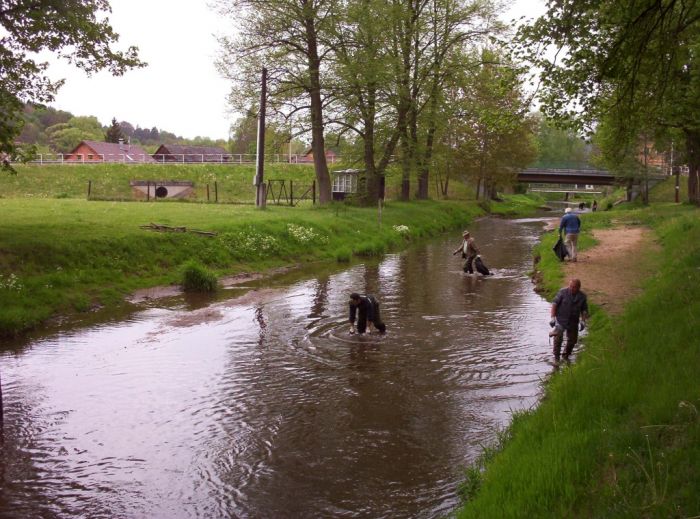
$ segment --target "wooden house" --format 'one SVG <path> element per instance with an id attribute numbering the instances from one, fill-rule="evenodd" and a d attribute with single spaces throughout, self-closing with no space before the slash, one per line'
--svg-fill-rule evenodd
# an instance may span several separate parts
<path id="1" fill-rule="evenodd" d="M 313 163 L 314 158 L 313 151 L 310 147 L 299 159 L 299 163 Z M 325 153 L 326 158 L 327 162 L 331 164 L 335 164 L 338 160 L 338 156 L 336 152 L 332 149 L 326 148 Z"/>
<path id="2" fill-rule="evenodd" d="M 155 162 L 153 159 L 141 146 L 124 143 L 112 143 L 97 141 L 87 141 L 81 141 L 70 153 L 63 156 L 63 162 L 86 163 L 151 163 Z"/>
<path id="3" fill-rule="evenodd" d="M 175 162 L 180 163 L 231 162 L 231 156 L 224 148 L 217 146 L 196 146 L 184 145 L 162 144 L 151 157 L 156 161 L 160 163 Z"/>

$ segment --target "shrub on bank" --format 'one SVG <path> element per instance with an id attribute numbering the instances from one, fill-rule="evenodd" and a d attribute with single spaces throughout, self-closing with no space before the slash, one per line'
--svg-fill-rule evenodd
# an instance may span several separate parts
<path id="1" fill-rule="evenodd" d="M 218 282 L 216 275 L 195 261 L 189 261 L 182 267 L 182 286 L 185 291 L 190 292 L 213 292 L 217 290 Z"/>

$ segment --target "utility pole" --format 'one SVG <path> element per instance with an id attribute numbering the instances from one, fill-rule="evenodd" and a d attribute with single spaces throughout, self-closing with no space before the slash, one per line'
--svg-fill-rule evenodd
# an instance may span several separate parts
<path id="1" fill-rule="evenodd" d="M 267 70 L 263 67 L 261 82 L 261 93 L 259 114 L 258 123 L 257 149 L 256 172 L 254 182 L 256 189 L 256 207 L 261 208 L 265 208 L 266 204 L 266 187 L 264 181 L 264 164 L 265 142 L 265 127 L 266 105 L 267 77 Z"/>
<path id="2" fill-rule="evenodd" d="M 680 174 L 680 168 L 676 168 L 673 164 L 674 158 L 674 143 L 672 140 L 671 147 L 671 173 L 675 175 L 675 204 L 680 202 L 679 196 L 680 186 L 679 178 Z"/>

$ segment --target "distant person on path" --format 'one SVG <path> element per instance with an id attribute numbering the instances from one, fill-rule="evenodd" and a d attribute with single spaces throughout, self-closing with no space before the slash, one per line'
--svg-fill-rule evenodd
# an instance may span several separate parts
<path id="1" fill-rule="evenodd" d="M 568 251 L 570 260 L 576 263 L 577 259 L 577 241 L 581 226 L 581 220 L 576 214 L 572 213 L 572 209 L 567 207 L 565 210 L 565 215 L 562 217 L 559 228 L 559 235 L 561 236 L 563 229 L 565 234 L 565 239 L 564 241 Z"/>
<path id="2" fill-rule="evenodd" d="M 580 202 L 579 205 L 579 210 L 584 210 L 585 206 L 585 202 Z"/>
<path id="3" fill-rule="evenodd" d="M 380 318 L 379 303 L 375 297 L 371 295 L 361 295 L 357 293 L 350 294 L 349 309 L 349 319 L 351 326 L 350 334 L 354 334 L 356 330 L 360 334 L 365 333 L 369 323 L 375 327 L 381 334 L 385 333 L 386 327 Z M 357 329 L 354 325 L 357 317 Z"/>
<path id="4" fill-rule="evenodd" d="M 592 212 L 598 211 L 597 210 L 598 205 L 596 200 L 593 200 L 591 210 L 592 208 Z"/>
<path id="5" fill-rule="evenodd" d="M 471 274 L 474 274 L 473 263 L 475 259 L 480 253 L 480 251 L 475 242 L 475 241 L 471 236 L 469 231 L 465 230 L 463 233 L 463 239 L 461 244 L 453 253 L 454 256 L 460 252 L 462 253 L 462 257 L 465 261 L 463 267 L 464 272 Z"/>
<path id="6" fill-rule="evenodd" d="M 560 360 L 561 349 L 565 331 L 567 340 L 563 358 L 568 358 L 577 342 L 579 330 L 583 330 L 588 316 L 587 296 L 580 290 L 581 284 L 580 279 L 571 279 L 567 288 L 560 289 L 552 303 L 550 316 L 551 318 L 550 325 L 553 329 L 549 335 L 554 338 L 553 353 L 556 361 Z"/>

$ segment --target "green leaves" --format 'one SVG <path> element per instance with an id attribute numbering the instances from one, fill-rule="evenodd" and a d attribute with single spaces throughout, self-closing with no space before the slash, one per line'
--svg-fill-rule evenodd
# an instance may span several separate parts
<path id="1" fill-rule="evenodd" d="M 37 62 L 27 54 L 48 50 L 56 53 L 78 67 L 90 73 L 105 69 L 116 75 L 120 75 L 130 68 L 146 66 L 138 59 L 136 46 L 123 51 L 112 50 L 119 38 L 110 25 L 108 19 L 98 19 L 98 14 L 111 11 L 107 0 L 0 0 L 0 26 L 4 30 L 0 42 L 0 114 L 0 155 L 23 156 L 23 151 L 15 143 L 15 139 L 22 132 L 21 111 L 24 102 L 45 103 L 51 101 L 63 81 L 52 82 L 44 75 L 46 64 Z"/>

